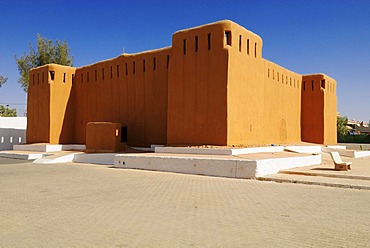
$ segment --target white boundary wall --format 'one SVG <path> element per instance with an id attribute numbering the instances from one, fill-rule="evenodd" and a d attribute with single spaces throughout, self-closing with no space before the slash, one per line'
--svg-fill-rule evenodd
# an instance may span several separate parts
<path id="1" fill-rule="evenodd" d="M 27 118 L 25 117 L 0 117 L 0 150 L 11 150 L 13 149 L 13 145 L 26 143 L 26 134 Z"/>

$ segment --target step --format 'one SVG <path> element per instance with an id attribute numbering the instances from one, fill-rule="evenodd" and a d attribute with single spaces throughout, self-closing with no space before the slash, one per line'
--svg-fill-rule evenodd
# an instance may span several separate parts
<path id="1" fill-rule="evenodd" d="M 266 181 L 270 181 L 282 183 L 293 183 L 310 185 L 314 185 L 331 187 L 346 188 L 359 189 L 370 190 L 370 181 L 368 180 L 355 179 L 339 178 L 330 177 L 316 176 L 296 175 L 290 174 L 278 174 L 274 175 L 259 177 L 258 176 L 257 180 Z"/>

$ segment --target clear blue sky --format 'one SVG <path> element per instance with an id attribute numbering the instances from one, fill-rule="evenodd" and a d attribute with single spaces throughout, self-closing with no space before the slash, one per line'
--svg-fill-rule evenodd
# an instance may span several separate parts
<path id="1" fill-rule="evenodd" d="M 19 76 L 14 56 L 22 56 L 24 52 L 28 52 L 28 44 L 36 42 L 37 32 L 48 39 L 67 41 L 74 57 L 74 65 L 78 67 L 117 56 L 123 52 L 132 53 L 159 48 L 171 45 L 171 36 L 175 31 L 224 19 L 231 19 L 262 37 L 264 43 L 263 57 L 300 74 L 325 73 L 337 80 L 338 111 L 343 115 L 366 122 L 370 120 L 370 1 L 366 0 L 319 1 L 313 0 L 278 0 L 265 1 L 261 0 L 219 1 L 198 0 L 176 1 L 136 1 L 132 0 L 100 1 L 41 0 L 35 1 L 0 0 L 0 75 L 8 77 L 8 81 L 0 90 L 0 104 L 8 104 L 22 115 L 25 107 L 26 95 L 17 82 Z"/>

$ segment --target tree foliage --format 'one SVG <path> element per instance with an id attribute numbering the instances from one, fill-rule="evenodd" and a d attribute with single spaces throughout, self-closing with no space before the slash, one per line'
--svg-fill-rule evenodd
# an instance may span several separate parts
<path id="1" fill-rule="evenodd" d="M 0 75 L 0 88 L 7 80 L 7 78 Z"/>
<path id="2" fill-rule="evenodd" d="M 0 117 L 15 117 L 17 116 L 17 112 L 16 109 L 9 109 L 8 106 L 4 107 L 3 105 L 0 105 Z"/>
<path id="3" fill-rule="evenodd" d="M 342 117 L 341 116 L 337 116 L 337 134 L 338 136 L 342 136 L 342 137 L 346 135 L 348 132 L 347 126 L 348 122 L 348 118 L 346 116 Z"/>
<path id="4" fill-rule="evenodd" d="M 37 47 L 36 51 L 30 43 L 29 48 L 30 50 L 28 54 L 26 53 L 18 59 L 16 56 L 15 58 L 18 68 L 20 75 L 18 81 L 23 89 L 27 92 L 28 87 L 29 83 L 29 73 L 31 69 L 40 66 L 52 63 L 69 66 L 73 66 L 73 56 L 70 55 L 70 48 L 66 42 L 61 42 L 57 39 L 55 43 L 51 40 L 42 37 L 39 33 L 37 36 Z"/>

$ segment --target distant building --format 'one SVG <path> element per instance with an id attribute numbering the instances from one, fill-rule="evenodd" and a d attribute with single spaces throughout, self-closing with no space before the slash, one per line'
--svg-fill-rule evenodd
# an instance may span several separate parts
<path id="1" fill-rule="evenodd" d="M 58 143 L 86 143 L 86 125 L 90 122 L 113 122 L 122 124 L 122 141 L 134 146 L 147 146 L 152 144 L 201 145 L 252 145 L 290 143 L 303 141 L 324 144 L 333 144 L 337 142 L 336 128 L 337 104 L 335 80 L 323 74 L 300 75 L 262 58 L 262 38 L 231 21 L 221 21 L 176 32 L 172 38 L 172 47 L 132 54 L 123 54 L 115 58 L 78 68 L 50 64 L 31 70 L 28 94 L 28 118 L 27 141 L 31 143 L 39 142 Z"/>

